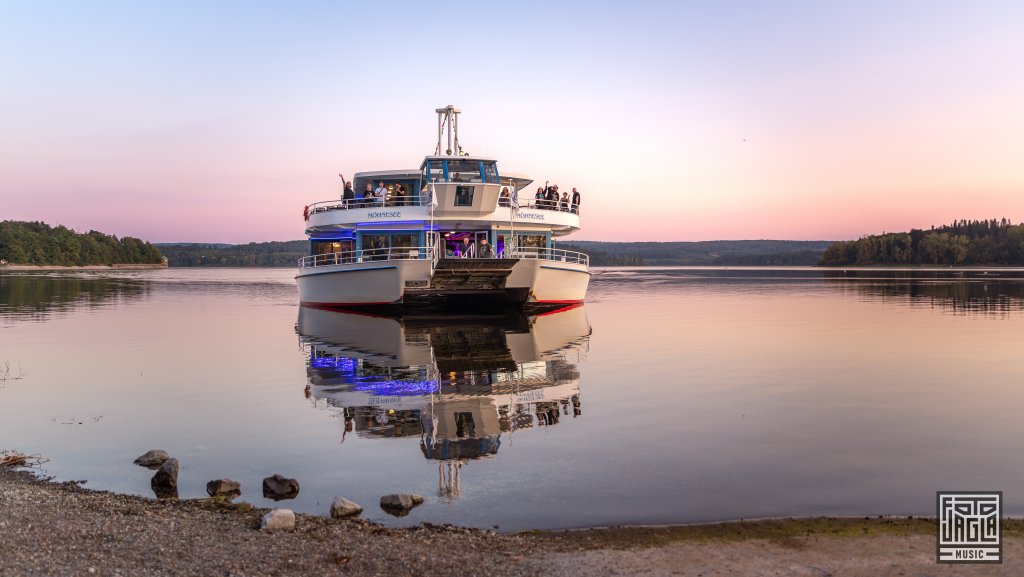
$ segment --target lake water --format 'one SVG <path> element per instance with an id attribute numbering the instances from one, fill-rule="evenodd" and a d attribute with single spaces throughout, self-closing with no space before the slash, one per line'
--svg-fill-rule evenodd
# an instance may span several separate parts
<path id="1" fill-rule="evenodd" d="M 1005 514 L 1024 515 L 1024 271 L 924 271 L 689 269 L 597 269 L 586 305 L 532 318 L 497 312 L 464 317 L 390 319 L 298 308 L 292 269 L 192 269 L 96 274 L 3 274 L 0 278 L 0 378 L 0 447 L 49 457 L 42 470 L 60 480 L 87 480 L 87 487 L 151 496 L 149 471 L 131 462 L 152 447 L 165 449 L 180 460 L 179 496 L 204 497 L 206 481 L 226 476 L 242 482 L 243 499 L 261 506 L 275 506 L 261 494 L 261 479 L 278 472 L 301 481 L 299 497 L 276 505 L 326 515 L 333 496 L 344 496 L 365 506 L 364 517 L 395 526 L 445 522 L 509 530 L 645 523 L 679 523 L 790 515 L 934 515 L 935 490 L 1003 490 Z M 376 506 L 381 494 L 419 492 L 427 501 L 404 518 L 390 517 Z"/>

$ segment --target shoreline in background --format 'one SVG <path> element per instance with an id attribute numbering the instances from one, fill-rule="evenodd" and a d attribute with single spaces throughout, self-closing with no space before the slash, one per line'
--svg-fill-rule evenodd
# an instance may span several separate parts
<path id="1" fill-rule="evenodd" d="M 29 471 L 0 466 L 0 542 L 4 543 L 0 572 L 10 576 L 80 572 L 101 575 L 233 574 L 330 575 L 460 574 L 484 566 L 488 575 L 537 575 L 662 574 L 709 575 L 758 574 L 832 575 L 927 574 L 936 570 L 934 520 L 908 517 L 800 518 L 663 526 L 644 526 L 508 533 L 424 523 L 407 529 L 392 529 L 364 520 L 343 520 L 300 514 L 294 530 L 271 532 L 259 530 L 259 518 L 269 510 L 212 500 L 160 500 L 87 489 L 74 482 L 56 482 Z M 1014 575 L 1024 572 L 1024 519 L 1003 520 L 1003 565 L 958 565 L 959 574 Z"/>
<path id="2" fill-rule="evenodd" d="M 701 265 L 724 266 L 804 266 L 817 264 L 826 249 L 833 241 L 795 241 L 759 240 L 676 242 L 614 242 L 574 241 L 563 239 L 558 241 L 557 248 L 583 252 L 589 255 L 591 266 L 697 266 Z M 231 245 L 216 243 L 154 243 L 172 267 L 191 266 L 278 266 L 295 267 L 300 259 L 309 255 L 310 247 L 307 240 L 277 241 Z"/>
<path id="3" fill-rule="evenodd" d="M 639 264 L 635 265 L 598 265 L 591 268 L 597 270 L 661 270 L 684 269 L 713 270 L 809 270 L 832 271 L 920 271 L 925 272 L 990 271 L 1023 271 L 1024 266 L 1018 265 L 942 265 L 920 264 L 830 265 L 770 265 L 766 264 L 758 265 L 668 265 Z M 161 270 L 165 269 L 188 270 L 230 269 L 234 270 L 247 269 L 276 269 L 283 270 L 294 269 L 293 265 L 225 265 L 179 266 L 164 264 L 116 264 L 106 265 L 62 266 L 58 265 L 0 265 L 0 272 L 85 272 Z"/>
<path id="4" fill-rule="evenodd" d="M 121 271 L 144 270 L 155 270 L 169 268 L 166 260 L 164 263 L 154 264 L 122 264 L 100 265 L 67 266 L 55 265 L 36 265 L 6 264 L 0 267 L 0 271 L 9 272 L 42 271 L 104 271 L 117 270 Z"/>

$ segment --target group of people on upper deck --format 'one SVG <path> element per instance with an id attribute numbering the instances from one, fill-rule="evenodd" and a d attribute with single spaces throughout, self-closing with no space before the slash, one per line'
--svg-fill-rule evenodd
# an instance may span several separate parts
<path id="1" fill-rule="evenodd" d="M 386 201 L 389 206 L 403 206 L 416 204 L 403 183 L 397 182 L 390 189 L 381 180 L 375 189 L 371 183 L 367 183 L 361 198 L 356 198 L 351 182 L 345 182 L 344 191 L 341 198 L 343 207 L 348 208 L 361 207 L 383 207 Z M 390 193 L 391 198 L 387 199 Z"/>
<path id="2" fill-rule="evenodd" d="M 574 186 L 571 198 L 568 193 L 564 192 L 559 195 L 559 189 L 558 185 L 551 185 L 546 188 L 542 187 L 538 187 L 535 197 L 535 204 L 536 208 L 551 210 L 559 210 L 563 212 L 570 212 L 574 214 L 578 213 L 581 200 L 581 196 L 578 190 Z"/>
<path id="3" fill-rule="evenodd" d="M 357 199 L 351 181 L 346 181 L 341 199 L 343 208 L 359 208 L 391 206 L 399 206 L 416 205 L 415 200 L 402 183 L 396 181 L 390 188 L 381 180 L 375 189 L 371 183 L 367 183 L 361 197 Z M 533 208 L 569 212 L 578 215 L 581 202 L 581 194 L 574 186 L 571 197 L 566 191 L 560 194 L 558 184 L 545 187 L 538 187 Z M 510 192 L 509 187 L 505 186 L 501 190 L 499 196 L 499 206 L 519 205 L 516 192 Z"/>
<path id="4" fill-rule="evenodd" d="M 565 192 L 559 194 L 557 184 L 546 187 L 538 187 L 535 198 L 534 208 L 567 212 L 578 214 L 581 201 L 581 193 L 574 187 L 572 191 L 572 196 Z M 516 192 L 509 193 L 509 187 L 503 187 L 499 196 L 499 205 L 504 206 L 519 205 Z"/>

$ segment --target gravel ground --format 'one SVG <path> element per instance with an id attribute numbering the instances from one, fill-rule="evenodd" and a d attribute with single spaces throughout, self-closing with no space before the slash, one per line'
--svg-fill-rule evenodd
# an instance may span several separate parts
<path id="1" fill-rule="evenodd" d="M 295 531 L 272 533 L 258 530 L 259 519 L 266 510 L 229 508 L 192 501 L 160 501 L 84 489 L 73 483 L 51 483 L 0 467 L 0 576 L 9 577 L 36 575 L 206 576 L 295 575 L 539 575 L 540 569 L 521 562 L 536 546 L 524 537 L 449 527 L 423 527 L 411 530 L 393 530 L 362 521 L 340 521 L 314 516 L 298 515 Z"/>
<path id="2" fill-rule="evenodd" d="M 390 529 L 364 521 L 342 521 L 299 514 L 295 531 L 271 533 L 258 530 L 258 521 L 265 510 L 226 506 L 200 501 L 159 501 L 84 489 L 73 483 L 53 483 L 0 466 L 0 575 L 6 577 L 46 575 L 159 576 L 356 575 L 687 575 L 841 576 L 1024 575 L 1024 522 L 1009 522 L 1004 533 L 1004 564 L 987 566 L 935 565 L 933 526 L 929 520 L 883 519 L 803 519 L 662 528 L 642 528 L 506 534 L 444 526 Z"/>

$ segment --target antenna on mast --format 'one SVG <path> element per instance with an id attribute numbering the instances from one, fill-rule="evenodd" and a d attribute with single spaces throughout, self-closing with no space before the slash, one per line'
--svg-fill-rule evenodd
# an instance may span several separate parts
<path id="1" fill-rule="evenodd" d="M 441 155 L 443 150 L 443 154 L 450 156 L 453 155 L 458 156 L 462 156 L 462 150 L 458 140 L 458 115 L 462 112 L 451 105 L 441 108 L 435 110 L 438 115 L 438 140 L 434 155 Z M 442 149 L 445 133 L 447 133 L 447 147 Z"/>

